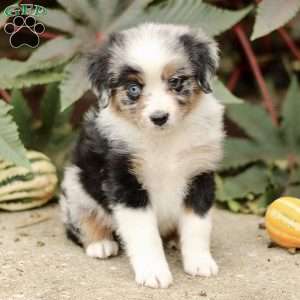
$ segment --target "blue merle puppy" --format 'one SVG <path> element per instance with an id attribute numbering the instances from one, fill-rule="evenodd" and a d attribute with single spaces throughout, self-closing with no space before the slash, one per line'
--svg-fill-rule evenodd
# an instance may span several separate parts
<path id="1" fill-rule="evenodd" d="M 223 106 L 212 96 L 211 81 L 218 65 L 218 51 L 216 43 L 201 31 L 184 26 L 153 24 L 143 24 L 137 27 L 112 34 L 98 51 L 91 55 L 88 66 L 88 75 L 99 100 L 99 109 L 88 113 L 81 134 L 74 151 L 71 165 L 65 171 L 61 201 L 63 219 L 69 236 L 82 244 L 88 256 L 102 259 L 117 255 L 120 246 L 116 238 L 121 241 L 130 260 L 138 284 L 156 288 L 166 288 L 173 282 L 161 240 L 174 232 L 178 234 L 185 273 L 195 276 L 210 276 L 218 273 L 218 268 L 210 252 L 211 216 L 210 212 L 214 198 L 214 171 L 222 157 L 223 125 Z"/>

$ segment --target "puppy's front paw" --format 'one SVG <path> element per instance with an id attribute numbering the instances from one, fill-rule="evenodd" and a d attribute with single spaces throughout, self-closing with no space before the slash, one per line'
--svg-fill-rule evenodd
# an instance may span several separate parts
<path id="1" fill-rule="evenodd" d="M 86 249 L 86 254 L 91 257 L 98 258 L 102 259 L 117 255 L 118 253 L 119 248 L 117 242 L 110 240 L 102 240 L 100 241 L 94 242 L 88 245 Z"/>
<path id="2" fill-rule="evenodd" d="M 141 264 L 137 266 L 135 266 L 135 279 L 138 284 L 141 285 L 153 288 L 166 288 L 170 286 L 173 280 L 172 277 L 171 273 L 168 267 L 167 263 L 156 264 L 158 263 L 156 262 L 152 263 L 154 264 Z"/>
<path id="3" fill-rule="evenodd" d="M 207 277 L 218 274 L 218 267 L 216 263 L 210 253 L 206 253 L 208 254 L 201 254 L 195 255 L 195 254 L 189 257 L 185 257 L 184 260 L 184 269 L 187 274 L 194 276 L 202 276 Z"/>

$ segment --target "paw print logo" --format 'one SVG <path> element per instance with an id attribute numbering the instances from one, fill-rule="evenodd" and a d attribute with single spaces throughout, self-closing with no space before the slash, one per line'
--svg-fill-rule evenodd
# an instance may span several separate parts
<path id="1" fill-rule="evenodd" d="M 10 43 L 13 48 L 18 48 L 24 45 L 34 48 L 38 47 L 40 41 L 39 34 L 43 33 L 45 29 L 44 24 L 36 22 L 35 18 L 31 16 L 24 17 L 20 16 L 16 16 L 11 23 L 7 23 L 4 28 L 5 32 L 10 35 L 10 40 L 9 38 Z"/>

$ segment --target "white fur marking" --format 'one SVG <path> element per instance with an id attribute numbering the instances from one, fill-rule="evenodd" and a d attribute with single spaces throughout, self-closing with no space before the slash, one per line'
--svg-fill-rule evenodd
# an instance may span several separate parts
<path id="1" fill-rule="evenodd" d="M 207 277 L 218 273 L 218 267 L 211 255 L 210 250 L 211 219 L 210 213 L 203 217 L 201 217 L 191 212 L 184 212 L 181 217 L 179 229 L 180 233 L 181 250 L 183 259 L 183 263 L 185 272 L 193 276 L 203 276 Z"/>
<path id="2" fill-rule="evenodd" d="M 161 239 L 158 232 L 157 223 L 153 212 L 150 208 L 144 209 L 134 209 L 119 207 L 115 211 L 115 215 L 118 226 L 119 233 L 124 241 L 126 250 L 129 257 L 135 273 L 135 278 L 137 283 L 143 285 L 154 288 L 167 288 L 172 282 L 172 277 L 164 253 Z"/>
<path id="3" fill-rule="evenodd" d="M 118 250 L 119 248 L 117 242 L 110 240 L 103 240 L 95 242 L 94 242 L 87 246 L 86 250 L 86 254 L 91 257 L 98 258 L 102 259 L 107 258 L 111 256 L 115 256 L 118 254 Z"/>

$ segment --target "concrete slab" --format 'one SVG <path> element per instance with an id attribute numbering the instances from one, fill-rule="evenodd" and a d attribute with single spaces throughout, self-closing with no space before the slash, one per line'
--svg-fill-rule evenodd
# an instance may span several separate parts
<path id="1" fill-rule="evenodd" d="M 283 300 L 300 300 L 300 254 L 292 255 L 280 248 L 267 248 L 268 239 L 264 230 L 257 229 L 261 218 L 255 216 L 237 215 L 224 211 L 216 209 L 213 237 L 213 253 L 220 267 L 220 272 L 218 276 L 213 278 L 193 278 L 186 275 L 182 270 L 179 251 L 169 251 L 167 255 L 174 278 L 174 285 L 166 290 L 155 290 L 136 286 L 128 260 L 124 255 L 111 259 L 103 261 L 90 258 L 84 255 L 83 251 L 65 238 L 63 228 L 59 218 L 59 211 L 57 205 L 53 204 L 45 208 L 19 213 L 0 213 L 0 300 L 16 300 L 20 299 L 33 300 L 58 300 L 69 299 L 76 300 L 95 299 L 104 300 L 109 299 L 116 300 L 159 299 L 166 300 L 173 299 L 206 300 L 210 299 L 223 300 L 252 300 L 256 299 Z"/>

